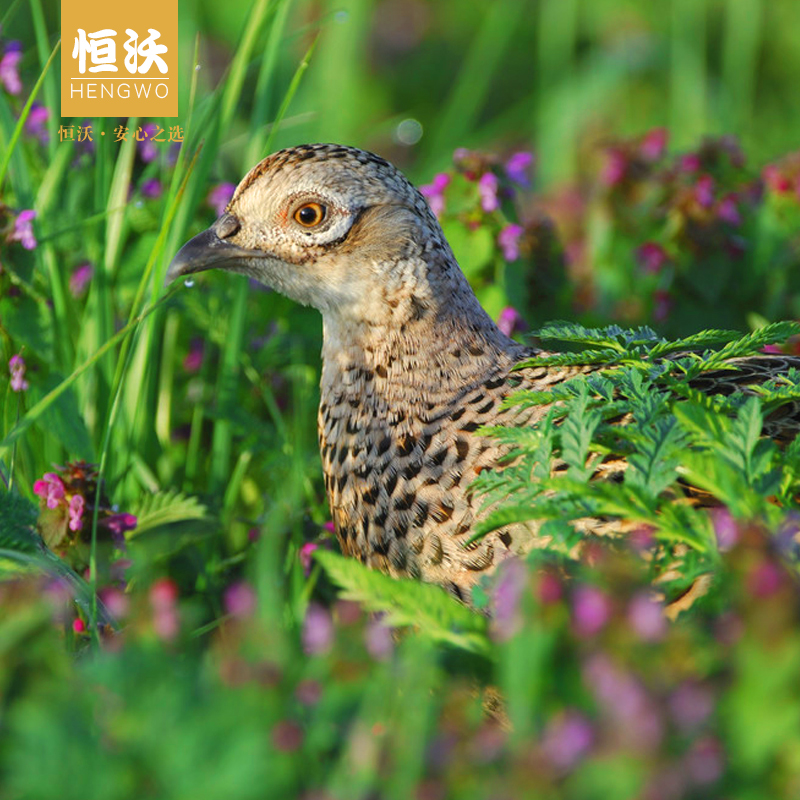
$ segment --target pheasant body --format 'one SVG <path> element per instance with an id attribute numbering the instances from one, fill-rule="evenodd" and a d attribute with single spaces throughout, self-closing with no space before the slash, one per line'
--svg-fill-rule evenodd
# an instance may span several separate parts
<path id="1" fill-rule="evenodd" d="M 302 303 L 313 305 L 323 313 L 323 360 L 318 428 L 326 490 L 342 551 L 392 575 L 412 575 L 443 585 L 464 599 L 476 578 L 511 553 L 526 553 L 536 542 L 536 525 L 516 525 L 496 531 L 473 544 L 468 543 L 482 512 L 468 487 L 481 470 L 495 468 L 508 451 L 477 429 L 497 424 L 533 424 L 548 411 L 544 406 L 522 411 L 500 405 L 516 389 L 545 390 L 591 367 L 513 367 L 536 352 L 505 336 L 479 305 L 424 198 L 395 168 L 375 155 L 336 145 L 309 145 L 278 152 L 257 165 L 242 181 L 222 218 L 182 248 L 169 270 L 172 277 L 217 266 L 250 275 Z"/>

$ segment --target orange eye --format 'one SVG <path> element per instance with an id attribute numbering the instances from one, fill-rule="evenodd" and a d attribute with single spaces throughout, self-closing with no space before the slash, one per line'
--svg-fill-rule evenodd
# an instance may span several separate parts
<path id="1" fill-rule="evenodd" d="M 313 227 L 320 224 L 325 219 L 326 213 L 326 207 L 316 202 L 310 202 L 302 205 L 293 213 L 294 220 L 304 227 Z"/>

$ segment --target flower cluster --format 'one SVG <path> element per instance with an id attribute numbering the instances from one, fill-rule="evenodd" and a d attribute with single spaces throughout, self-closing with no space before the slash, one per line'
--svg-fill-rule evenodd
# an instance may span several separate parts
<path id="1" fill-rule="evenodd" d="M 26 366 L 24 359 L 20 354 L 16 354 L 9 360 L 10 382 L 10 386 L 13 391 L 18 393 L 27 390 L 29 386 L 28 382 L 25 378 Z"/>
<path id="2" fill-rule="evenodd" d="M 90 525 L 86 521 L 91 519 L 97 486 L 97 472 L 95 467 L 82 461 L 69 463 L 55 471 L 45 473 L 42 478 L 34 482 L 33 491 L 40 501 L 39 530 L 47 546 L 64 556 L 71 554 L 80 562 L 85 556 L 80 545 L 88 539 Z M 124 533 L 136 528 L 137 518 L 130 514 L 116 512 L 102 495 L 98 515 L 99 525 L 120 548 L 124 550 Z"/>

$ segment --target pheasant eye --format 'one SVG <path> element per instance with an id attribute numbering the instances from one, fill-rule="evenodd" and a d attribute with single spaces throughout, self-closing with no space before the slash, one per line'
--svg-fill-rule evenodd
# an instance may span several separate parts
<path id="1" fill-rule="evenodd" d="M 294 214 L 294 220 L 304 227 L 313 227 L 320 224 L 325 218 L 326 214 L 326 207 L 316 202 L 312 202 L 304 204 L 297 209 Z"/>

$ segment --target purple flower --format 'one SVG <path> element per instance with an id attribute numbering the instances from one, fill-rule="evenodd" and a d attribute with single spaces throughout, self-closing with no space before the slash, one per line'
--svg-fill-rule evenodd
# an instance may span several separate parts
<path id="1" fill-rule="evenodd" d="M 526 584 L 527 571 L 523 562 L 517 558 L 508 558 L 501 565 L 491 598 L 491 602 L 493 613 L 491 624 L 491 631 L 494 638 L 500 641 L 508 640 L 518 631 L 522 624 L 522 618 L 520 604 Z"/>
<path id="2" fill-rule="evenodd" d="M 439 173 L 434 176 L 432 183 L 420 186 L 420 191 L 427 200 L 432 212 L 438 217 L 443 213 L 445 205 L 444 192 L 450 182 L 451 178 L 447 173 Z"/>
<path id="3" fill-rule="evenodd" d="M 114 534 L 123 537 L 125 532 L 135 529 L 138 523 L 137 516 L 127 513 L 117 513 L 107 517 L 103 520 L 103 524 Z"/>
<path id="4" fill-rule="evenodd" d="M 25 129 L 27 133 L 38 138 L 42 143 L 46 143 L 50 139 L 45 127 L 50 114 L 49 110 L 44 106 L 35 102 L 32 105 L 25 123 Z"/>
<path id="5" fill-rule="evenodd" d="M 204 341 L 200 338 L 194 338 L 191 343 L 189 351 L 183 361 L 183 369 L 189 373 L 195 373 L 199 371 L 202 365 L 204 354 Z"/>
<path id="6" fill-rule="evenodd" d="M 77 298 L 82 297 L 93 275 L 93 266 L 88 262 L 84 262 L 76 267 L 71 274 L 69 281 L 69 289 L 73 297 Z"/>
<path id="7" fill-rule="evenodd" d="M 147 179 L 142 185 L 141 190 L 143 196 L 149 199 L 156 199 L 160 197 L 162 193 L 162 187 L 160 181 L 155 178 Z"/>
<path id="8" fill-rule="evenodd" d="M 247 583 L 242 581 L 230 585 L 226 590 L 224 596 L 224 605 L 227 613 L 236 618 L 246 618 L 251 616 L 255 610 L 256 606 L 256 596 L 252 587 Z"/>
<path id="9" fill-rule="evenodd" d="M 147 135 L 141 141 L 137 141 L 139 156 L 144 163 L 150 163 L 156 159 L 158 152 L 157 146 L 151 140 L 158 130 L 158 128 L 154 123 L 149 123 L 142 126 L 142 132 Z"/>
<path id="10" fill-rule="evenodd" d="M 530 187 L 530 180 L 528 171 L 534 162 L 534 157 L 531 152 L 521 151 L 513 154 L 505 163 L 505 171 L 509 179 L 513 182 L 524 188 Z"/>
<path id="11" fill-rule="evenodd" d="M 644 641 L 654 642 L 663 638 L 667 631 L 667 620 L 664 614 L 663 605 L 646 592 L 641 592 L 633 597 L 628 608 L 628 620 L 635 633 Z"/>
<path id="12" fill-rule="evenodd" d="M 698 178 L 694 188 L 694 196 L 697 203 L 704 208 L 710 208 L 714 202 L 714 181 L 711 175 L 705 174 Z"/>
<path id="13" fill-rule="evenodd" d="M 679 163 L 679 168 L 681 172 L 688 173 L 693 173 L 699 171 L 701 167 L 701 160 L 699 155 L 695 153 L 689 153 L 681 156 Z"/>
<path id="14" fill-rule="evenodd" d="M 732 549 L 739 539 L 738 525 L 727 508 L 716 508 L 711 510 L 711 517 L 718 548 L 722 552 Z"/>
<path id="15" fill-rule="evenodd" d="M 17 68 L 18 64 L 22 57 L 22 52 L 21 43 L 17 41 L 9 41 L 6 46 L 2 59 L 0 59 L 0 81 L 4 86 L 7 92 L 13 95 L 19 94 L 22 89 L 22 85 Z"/>
<path id="16" fill-rule="evenodd" d="M 331 649 L 334 639 L 334 628 L 331 616 L 327 609 L 316 603 L 311 603 L 308 607 L 304 621 L 302 635 L 302 639 L 304 650 L 307 654 L 316 655 L 327 653 Z"/>
<path id="17" fill-rule="evenodd" d="M 236 187 L 233 183 L 224 182 L 217 185 L 210 190 L 206 200 L 207 204 L 214 210 L 217 216 L 221 216 L 224 212 L 226 207 L 233 195 Z"/>
<path id="18" fill-rule="evenodd" d="M 710 716 L 714 709 L 714 699 L 710 689 L 691 681 L 686 681 L 678 686 L 669 697 L 668 702 L 669 713 L 673 721 L 680 731 L 688 733 L 698 729 Z"/>
<path id="19" fill-rule="evenodd" d="M 69 529 L 76 532 L 82 529 L 82 521 L 85 505 L 85 500 L 81 494 L 74 494 L 71 499 L 68 506 L 69 520 Z"/>
<path id="20" fill-rule="evenodd" d="M 663 157 L 668 141 L 668 132 L 666 128 L 660 127 L 652 130 L 647 133 L 642 140 L 639 146 L 639 152 L 642 158 L 649 162 L 655 162 Z"/>
<path id="21" fill-rule="evenodd" d="M 612 188 L 618 185 L 625 179 L 627 171 L 627 156 L 623 151 L 617 148 L 611 148 L 606 151 L 606 156 L 600 178 L 601 182 L 607 187 Z"/>
<path id="22" fill-rule="evenodd" d="M 60 477 L 54 473 L 45 473 L 42 479 L 36 481 L 33 486 L 33 490 L 35 494 L 45 500 L 47 508 L 52 509 L 57 508 L 60 502 L 65 496 L 65 487 Z"/>
<path id="23" fill-rule="evenodd" d="M 543 735 L 542 750 L 549 762 L 559 770 L 571 770 L 585 756 L 593 744 L 594 738 L 592 727 L 586 717 L 576 711 L 570 711 L 553 718 L 549 721 Z"/>
<path id="24" fill-rule="evenodd" d="M 672 298 L 668 291 L 659 288 L 654 294 L 654 304 L 653 317 L 656 322 L 664 322 L 668 317 L 672 307 Z"/>
<path id="25" fill-rule="evenodd" d="M 583 637 L 590 637 L 596 635 L 605 627 L 611 616 L 611 604 L 607 595 L 596 587 L 590 585 L 578 586 L 574 593 L 573 600 L 573 625 L 576 635 Z"/>
<path id="26" fill-rule="evenodd" d="M 730 193 L 720 201 L 717 206 L 717 217 L 733 227 L 740 227 L 742 220 L 736 201 L 736 196 Z"/>
<path id="27" fill-rule="evenodd" d="M 478 188 L 480 196 L 482 209 L 487 213 L 491 213 L 499 208 L 499 202 L 497 194 L 498 186 L 499 182 L 497 176 L 491 172 L 485 172 L 478 181 Z"/>
<path id="28" fill-rule="evenodd" d="M 584 668 L 583 673 L 584 684 L 591 690 L 599 704 L 611 720 L 615 722 L 621 734 L 629 745 L 639 750 L 652 750 L 659 745 L 663 736 L 663 723 L 657 706 L 634 675 L 618 667 L 607 655 L 601 653 L 592 656 Z"/>
<path id="29" fill-rule="evenodd" d="M 24 248 L 28 250 L 32 250 L 36 248 L 37 242 L 33 232 L 32 221 L 36 216 L 37 212 L 34 210 L 24 210 L 19 213 L 14 222 L 14 229 L 8 237 L 8 241 L 19 241 Z"/>
<path id="30" fill-rule="evenodd" d="M 652 274 L 658 274 L 669 259 L 667 252 L 662 246 L 654 242 L 645 242 L 636 249 L 635 254 L 636 259 L 640 267 L 645 273 Z"/>
<path id="31" fill-rule="evenodd" d="M 524 231 L 523 227 L 517 224 L 512 223 L 504 227 L 500 232 L 497 240 L 506 261 L 511 262 L 516 261 L 519 257 L 519 241 Z"/>
<path id="32" fill-rule="evenodd" d="M 381 616 L 376 616 L 370 620 L 364 632 L 366 648 L 368 652 L 375 660 L 384 661 L 390 657 L 394 648 L 394 643 L 391 628 L 384 624 Z"/>
<path id="33" fill-rule="evenodd" d="M 26 366 L 24 360 L 20 354 L 16 354 L 9 360 L 10 384 L 12 391 L 17 392 L 21 392 L 28 389 L 29 385 L 25 377 Z"/>
<path id="34" fill-rule="evenodd" d="M 299 557 L 305 576 L 308 577 L 310 573 L 312 564 L 313 563 L 312 554 L 315 550 L 319 548 L 318 544 L 311 542 L 307 542 L 302 545 L 299 551 Z"/>
<path id="35" fill-rule="evenodd" d="M 784 580 L 784 573 L 781 567 L 772 561 L 765 560 L 760 563 L 755 565 L 750 571 L 747 577 L 747 587 L 751 594 L 757 598 L 766 598 L 776 593 L 782 588 Z"/>
<path id="36" fill-rule="evenodd" d="M 499 329 L 507 336 L 512 336 L 514 332 L 525 330 L 526 326 L 522 317 L 515 308 L 508 306 L 503 309 L 500 314 L 497 323 Z"/>

